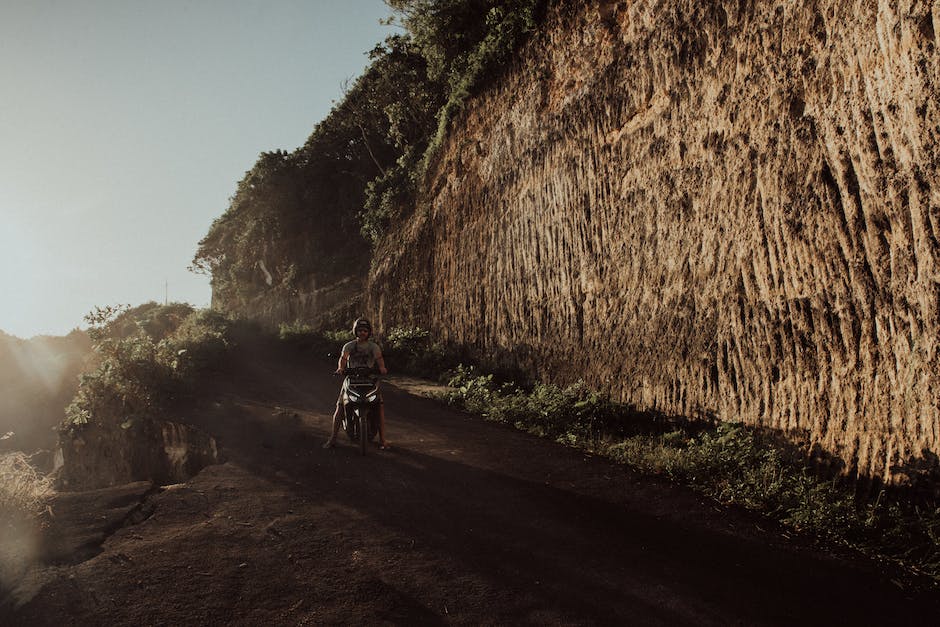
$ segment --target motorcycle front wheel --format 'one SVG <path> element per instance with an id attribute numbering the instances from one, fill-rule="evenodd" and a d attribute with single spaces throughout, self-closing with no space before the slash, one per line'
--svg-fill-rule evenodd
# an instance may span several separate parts
<path id="1" fill-rule="evenodd" d="M 359 425 L 358 418 L 355 414 L 352 409 L 344 408 L 344 413 L 342 419 L 342 427 L 353 444 L 358 443 L 358 427 Z"/>
<path id="2" fill-rule="evenodd" d="M 360 448 L 361 455 L 365 455 L 369 439 L 369 428 L 368 411 L 360 410 L 357 417 L 359 422 L 359 432 Z"/>

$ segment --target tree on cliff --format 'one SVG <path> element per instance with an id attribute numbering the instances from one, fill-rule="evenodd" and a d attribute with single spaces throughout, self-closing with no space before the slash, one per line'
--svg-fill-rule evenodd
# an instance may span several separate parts
<path id="1" fill-rule="evenodd" d="M 227 211 L 216 220 L 200 244 L 192 264 L 195 270 L 211 273 L 215 295 L 225 303 L 238 307 L 269 287 L 281 284 L 292 290 L 300 289 L 311 275 L 324 282 L 363 271 L 368 265 L 369 247 L 363 238 L 360 217 L 366 202 L 366 189 L 371 180 L 394 180 L 400 169 L 398 161 L 421 136 L 421 110 L 435 110 L 433 103 L 404 107 L 402 102 L 420 103 L 430 97 L 417 80 L 422 73 L 423 58 L 413 53 L 404 38 L 393 38 L 372 52 L 373 62 L 324 121 L 319 123 L 304 145 L 292 154 L 281 151 L 263 153 L 238 186 Z"/>
<path id="2" fill-rule="evenodd" d="M 427 128 L 441 103 L 427 87 L 425 62 L 406 38 L 397 35 L 371 51 L 372 64 L 325 120 L 319 123 L 303 146 L 291 154 L 282 151 L 263 153 L 238 186 L 227 211 L 215 221 L 195 254 L 193 268 L 211 274 L 216 295 L 223 302 L 238 307 L 275 283 L 296 290 L 313 274 L 321 283 L 363 271 L 368 265 L 369 247 L 362 237 L 372 237 L 375 232 L 364 228 L 362 216 L 371 182 L 375 198 L 390 189 L 409 188 L 409 173 L 426 146 Z"/>
<path id="3" fill-rule="evenodd" d="M 484 73 L 503 63 L 533 27 L 538 0 L 515 2 L 504 0 L 388 0 L 406 34 L 389 37 L 370 52 L 371 64 L 324 120 L 317 125 L 305 144 L 295 152 L 265 152 L 240 182 L 226 212 L 214 222 L 197 249 L 191 269 L 211 274 L 215 299 L 226 309 L 238 309 L 269 288 L 281 287 L 293 292 L 364 272 L 372 256 L 367 242 L 376 243 L 390 224 L 399 220 L 411 208 L 429 156 L 472 87 L 480 82 Z"/>

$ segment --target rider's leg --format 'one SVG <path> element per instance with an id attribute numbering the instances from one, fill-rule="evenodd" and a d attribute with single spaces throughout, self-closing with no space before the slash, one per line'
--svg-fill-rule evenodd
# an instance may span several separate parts
<path id="1" fill-rule="evenodd" d="M 343 411 L 342 403 L 337 402 L 335 411 L 333 416 L 332 427 L 332 438 L 335 439 L 340 429 L 341 425 L 341 419 Z"/>
<path id="2" fill-rule="evenodd" d="M 379 417 L 379 427 L 380 445 L 384 447 L 388 444 L 385 435 L 385 423 L 384 402 L 380 402 L 378 411 Z"/>
<path id="3" fill-rule="evenodd" d="M 330 437 L 324 445 L 325 448 L 332 447 L 335 443 L 341 424 L 341 412 L 343 411 L 341 403 L 338 399 L 332 421 L 332 433 Z"/>

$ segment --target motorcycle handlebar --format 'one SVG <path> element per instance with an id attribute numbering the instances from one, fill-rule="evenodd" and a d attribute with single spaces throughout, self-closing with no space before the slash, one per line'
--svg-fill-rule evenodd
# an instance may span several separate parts
<path id="1" fill-rule="evenodd" d="M 332 376 L 348 376 L 352 375 L 365 376 L 378 376 L 381 374 L 378 368 L 360 367 L 354 367 L 350 368 L 347 368 L 343 371 L 334 371 Z"/>

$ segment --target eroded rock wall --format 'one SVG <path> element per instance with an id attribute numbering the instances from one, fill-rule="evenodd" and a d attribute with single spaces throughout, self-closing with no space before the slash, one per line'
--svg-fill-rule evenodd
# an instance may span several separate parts
<path id="1" fill-rule="evenodd" d="M 385 327 L 414 321 L 494 362 L 520 366 L 542 378 L 565 382 L 582 377 L 638 408 L 693 416 L 702 414 L 809 435 L 817 445 L 847 461 L 849 471 L 903 481 L 910 462 L 930 462 L 940 450 L 940 186 L 937 143 L 940 138 L 940 2 L 900 0 L 790 2 L 781 0 L 637 0 L 630 2 L 567 2 L 550 10 L 546 26 L 507 75 L 468 103 L 429 174 L 423 206 L 379 251 L 371 279 L 372 309 Z"/>
<path id="2" fill-rule="evenodd" d="M 215 438 L 195 427 L 181 423 L 147 418 L 133 418 L 122 424 L 89 424 L 60 431 L 57 453 L 57 488 L 70 491 L 90 490 L 141 481 L 149 481 L 163 484 L 183 482 L 193 477 L 205 466 L 221 462 L 221 455 Z"/>

